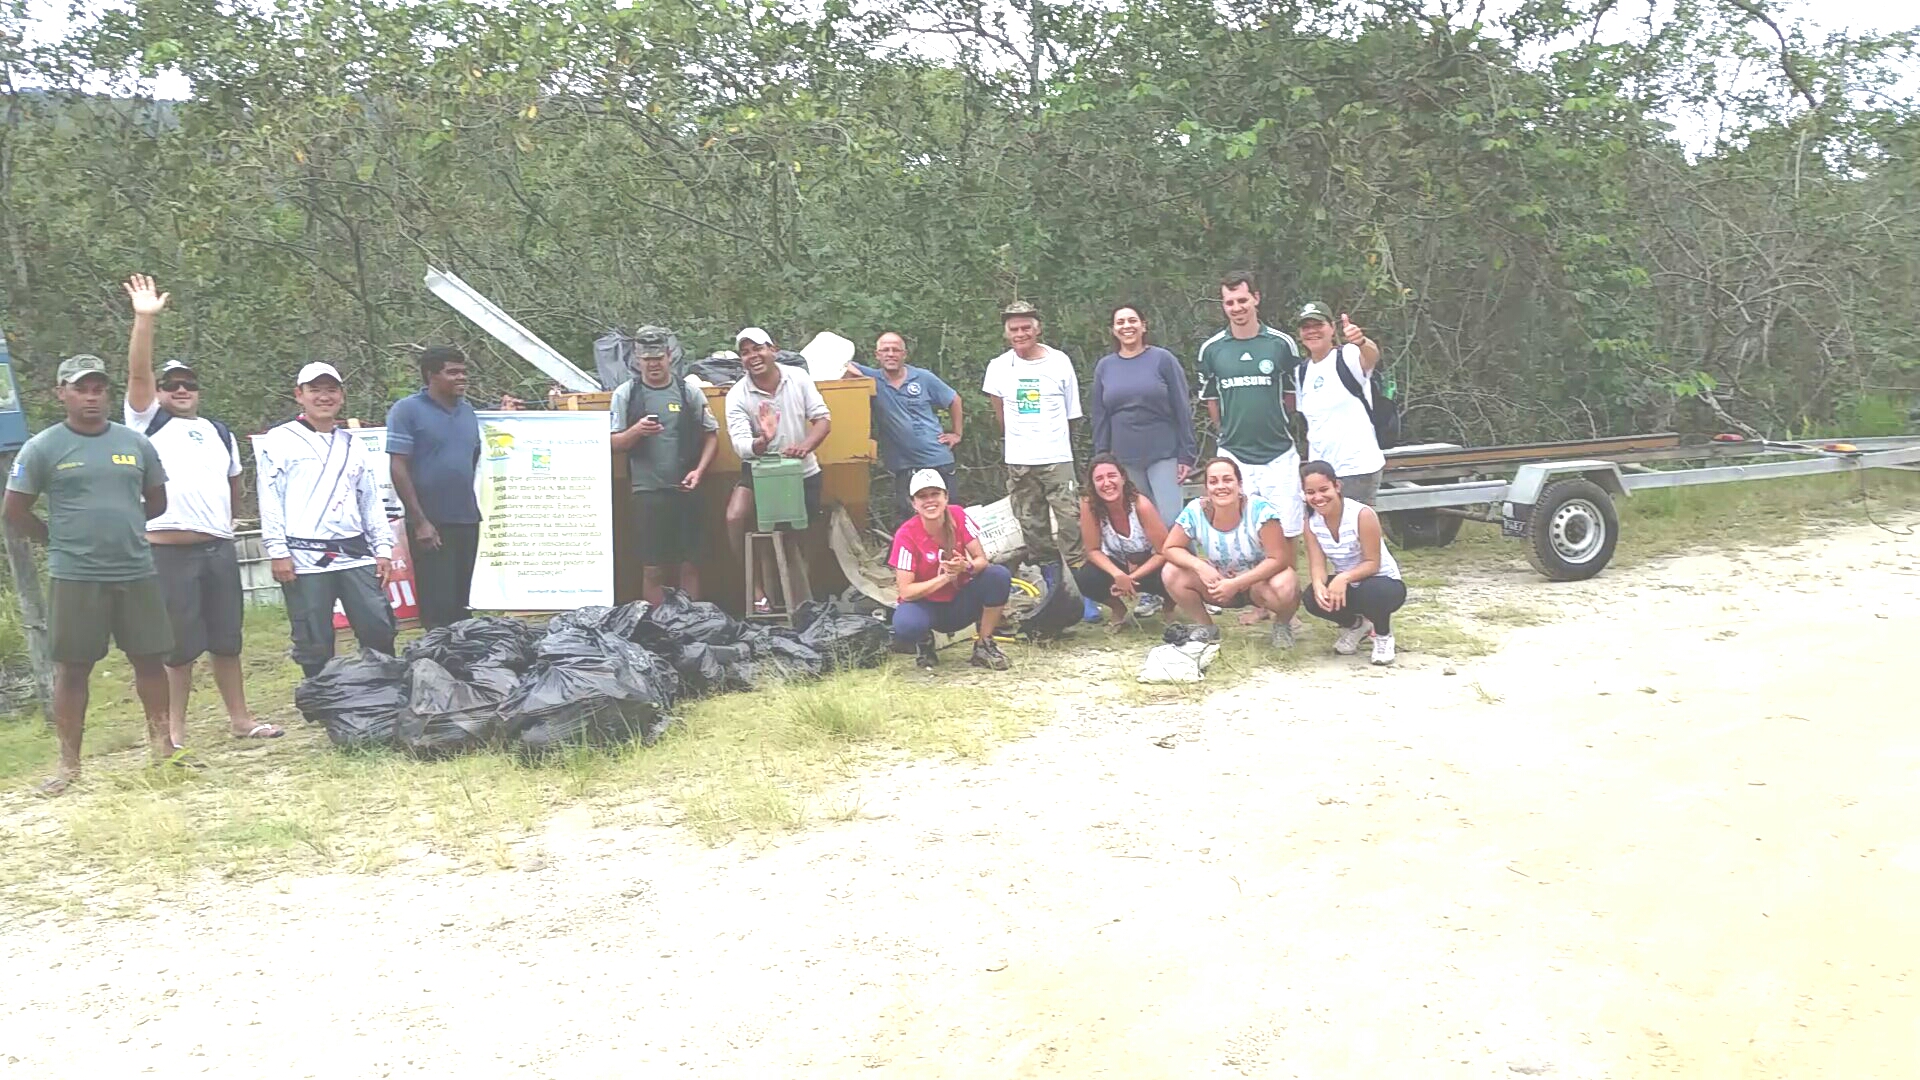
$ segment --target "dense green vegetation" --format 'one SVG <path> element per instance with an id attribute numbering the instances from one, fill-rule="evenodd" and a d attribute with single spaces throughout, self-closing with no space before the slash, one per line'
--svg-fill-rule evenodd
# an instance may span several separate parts
<path id="1" fill-rule="evenodd" d="M 1310 296 L 1333 302 L 1388 342 L 1415 436 L 1478 443 L 1655 429 L 1899 430 L 1920 375 L 1920 112 L 1892 88 L 1914 62 L 1915 37 L 1812 39 L 1774 18 L 1763 0 L 1685 0 L 1636 26 L 1631 44 L 1595 42 L 1612 0 L 1531 0 L 1497 25 L 1394 0 L 1369 4 L 907 0 L 687 4 L 590 0 L 504 5 L 388 0 L 283 0 L 275 6 L 138 0 L 43 48 L 21 45 L 21 5 L 1 6 L 0 314 L 38 419 L 57 357 L 81 349 L 120 356 L 127 324 L 116 281 L 134 269 L 155 273 L 175 295 L 160 349 L 212 368 L 209 408 L 244 429 L 288 413 L 291 372 L 310 358 L 342 363 L 363 417 L 410 387 L 405 345 L 455 339 L 482 352 L 482 390 L 544 391 L 531 370 L 487 345 L 420 286 L 429 263 L 454 270 L 584 366 L 603 327 L 665 320 L 702 351 L 751 321 L 795 344 L 826 328 L 865 342 L 881 327 L 903 328 L 922 362 L 970 391 L 999 341 L 994 308 L 1017 294 L 1043 305 L 1052 339 L 1087 365 L 1102 352 L 1109 305 L 1143 304 L 1158 338 L 1186 358 L 1217 321 L 1215 276 L 1231 264 L 1258 271 L 1273 318 Z M 1724 105 L 1717 144 L 1689 157 L 1664 119 L 1701 112 Z M 192 96 L 167 104 L 125 95 L 138 78 L 184 74 Z M 975 465 L 995 459 L 991 439 L 969 439 L 962 452 Z"/>

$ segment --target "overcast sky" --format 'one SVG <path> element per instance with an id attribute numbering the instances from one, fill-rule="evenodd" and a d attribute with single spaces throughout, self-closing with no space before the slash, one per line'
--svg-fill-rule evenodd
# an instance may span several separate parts
<path id="1" fill-rule="evenodd" d="M 1789 0 L 1780 8 L 1786 15 L 1783 23 L 1800 23 L 1816 38 L 1832 32 L 1883 33 L 1920 27 L 1920 3 L 1915 0 Z M 35 31 L 33 38 L 40 41 L 56 40 L 73 22 L 71 12 L 75 7 L 91 13 L 127 5 L 112 0 L 28 0 L 27 6 Z M 1712 148 L 1717 116 L 1671 116 L 1682 142 L 1694 151 L 1703 151 Z M 1627 0 L 1603 25 L 1602 38 L 1630 39 L 1645 16 L 1647 0 Z M 187 81 L 177 76 L 162 76 L 143 89 L 160 98 L 185 98 L 189 92 Z M 1517 0 L 1486 0 L 1489 19 L 1517 5 Z M 1900 89 L 1909 94 L 1920 93 L 1920 68 L 1902 82 Z M 1661 8 L 1666 8 L 1670 0 L 1651 0 Z"/>

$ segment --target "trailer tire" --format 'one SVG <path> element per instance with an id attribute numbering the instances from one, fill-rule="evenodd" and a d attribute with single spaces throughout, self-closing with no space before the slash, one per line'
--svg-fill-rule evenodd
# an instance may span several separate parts
<path id="1" fill-rule="evenodd" d="M 1540 574 L 1553 581 L 1577 581 L 1592 578 L 1605 568 L 1614 553 L 1619 535 L 1618 513 L 1607 491 L 1595 482 L 1580 476 L 1554 481 L 1542 491 L 1528 522 L 1528 559 Z"/>
<path id="2" fill-rule="evenodd" d="M 1397 547 L 1404 549 L 1434 548 L 1448 546 L 1458 537 L 1463 519 L 1452 514 L 1443 514 L 1431 509 L 1390 511 L 1383 516 L 1389 537 Z"/>

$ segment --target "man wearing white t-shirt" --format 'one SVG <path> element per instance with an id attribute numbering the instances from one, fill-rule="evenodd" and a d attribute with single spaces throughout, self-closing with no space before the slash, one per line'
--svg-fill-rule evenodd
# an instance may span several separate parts
<path id="1" fill-rule="evenodd" d="M 1384 456 L 1373 425 L 1371 375 L 1380 360 L 1379 346 L 1342 314 L 1337 332 L 1329 309 L 1320 303 L 1307 303 L 1295 318 L 1300 343 L 1307 355 L 1297 374 L 1296 409 L 1307 423 L 1308 460 L 1326 461 L 1335 471 L 1345 498 L 1371 507 L 1377 494 L 1384 466 Z"/>
<path id="2" fill-rule="evenodd" d="M 147 536 L 173 632 L 174 651 L 165 658 L 169 688 L 169 728 L 174 747 L 183 746 L 193 667 L 199 656 L 206 653 L 228 715 L 231 734 L 237 738 L 275 738 L 285 733 L 277 726 L 256 721 L 246 703 L 240 661 L 244 600 L 234 535 L 233 508 L 240 498 L 242 467 L 237 442 L 226 425 L 200 414 L 200 379 L 190 363 L 169 360 L 156 379 L 152 358 L 156 323 L 168 300 L 149 277 L 135 274 L 125 285 L 134 314 L 125 405 L 125 425 L 149 438 L 167 473 L 167 510 L 147 523 Z"/>
<path id="3" fill-rule="evenodd" d="M 1028 558 L 1048 573 L 1054 564 L 1053 547 L 1072 570 L 1085 561 L 1079 530 L 1079 513 L 1069 424 L 1082 416 L 1077 375 L 1068 355 L 1040 342 L 1041 320 L 1033 305 L 1016 301 L 1002 311 L 1003 332 L 1010 349 L 990 361 L 981 389 L 992 398 L 1003 432 L 1011 508 L 1021 528 Z M 1051 548 L 1045 538 L 1052 534 Z M 1061 581 L 1072 581 L 1069 573 Z"/>

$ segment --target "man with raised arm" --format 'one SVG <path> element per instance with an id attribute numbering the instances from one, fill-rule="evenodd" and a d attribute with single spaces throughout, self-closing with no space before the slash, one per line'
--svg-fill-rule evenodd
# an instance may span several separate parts
<path id="1" fill-rule="evenodd" d="M 146 535 L 165 600 L 175 645 L 166 660 L 171 742 L 184 746 L 194 663 L 206 653 L 235 738 L 268 739 L 285 734 L 278 726 L 257 721 L 246 703 L 240 657 L 243 641 L 244 595 L 234 534 L 234 507 L 241 501 L 242 463 L 237 441 L 226 424 L 201 414 L 201 378 L 190 362 L 169 360 L 156 378 L 153 361 L 155 328 L 170 295 L 158 291 L 152 278 L 135 274 L 125 285 L 135 317 L 128 352 L 128 378 L 124 405 L 125 425 L 149 437 L 167 473 L 167 510 L 146 524 Z"/>

